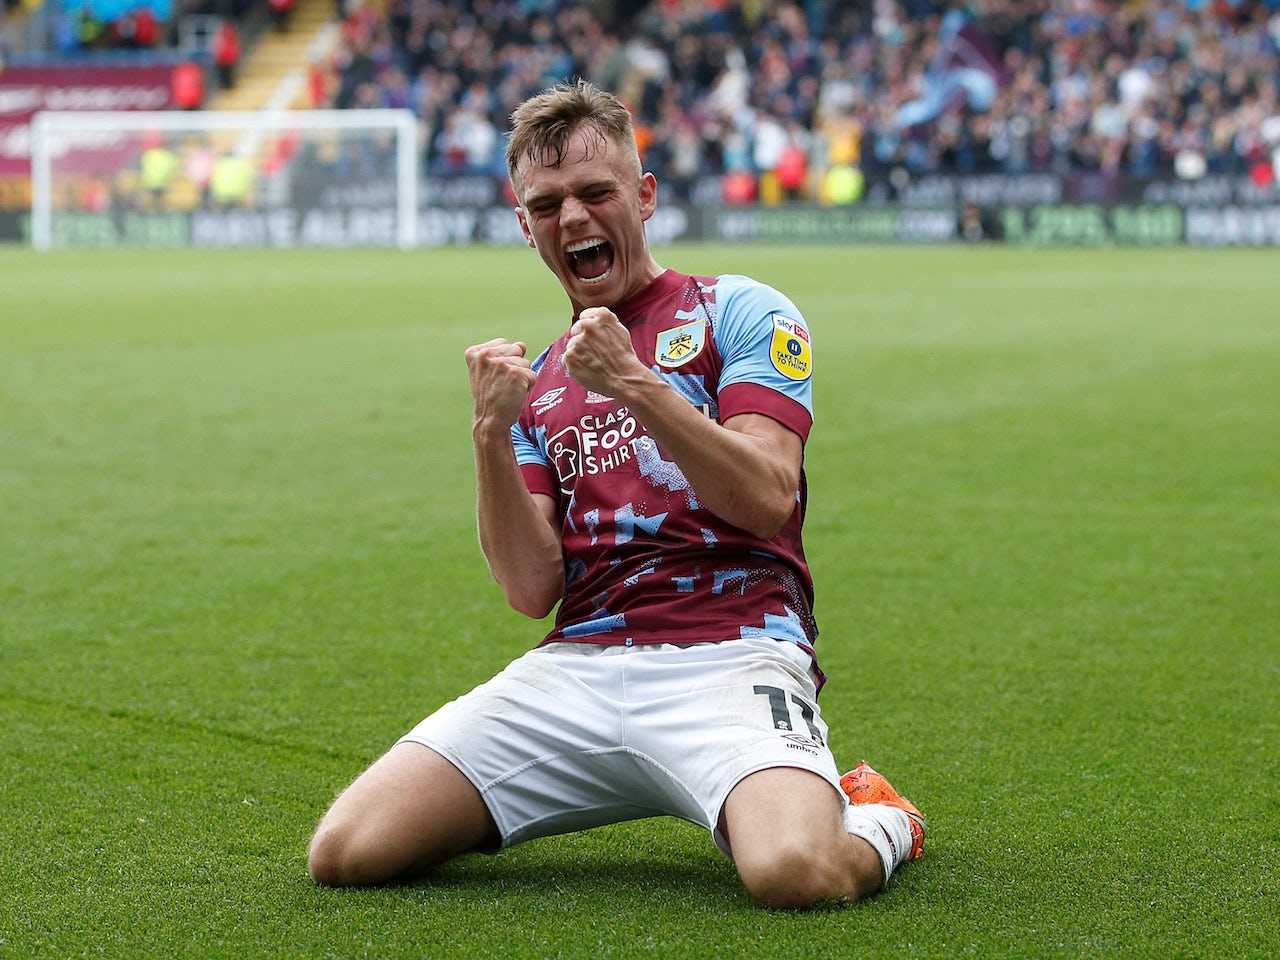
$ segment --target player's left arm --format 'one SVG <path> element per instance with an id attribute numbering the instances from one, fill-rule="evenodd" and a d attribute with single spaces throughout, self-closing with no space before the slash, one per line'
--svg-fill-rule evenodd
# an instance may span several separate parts
<path id="1" fill-rule="evenodd" d="M 796 509 L 803 455 L 803 438 L 782 423 L 761 413 L 746 412 L 727 418 L 722 425 L 706 417 L 659 376 L 640 362 L 632 347 L 629 334 L 613 313 L 601 307 L 584 310 L 574 325 L 564 359 L 571 375 L 585 386 L 623 401 L 645 427 L 648 433 L 679 466 L 703 506 L 726 521 L 766 540 L 778 534 Z"/>
<path id="2" fill-rule="evenodd" d="M 694 422 L 676 429 L 671 436 L 660 437 L 651 428 L 651 433 L 680 466 L 700 500 L 721 518 L 766 540 L 778 534 L 796 509 L 803 455 L 803 439 L 792 430 L 762 413 L 744 413 L 731 417 L 721 425 L 695 412 Z M 647 424 L 644 413 L 637 410 L 638 416 Z M 696 410 L 685 402 L 686 409 Z"/>

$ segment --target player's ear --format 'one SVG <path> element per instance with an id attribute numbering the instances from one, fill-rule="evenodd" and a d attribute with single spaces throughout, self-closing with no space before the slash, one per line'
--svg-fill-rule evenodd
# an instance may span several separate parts
<path id="1" fill-rule="evenodd" d="M 640 211 L 642 220 L 646 221 L 653 215 L 657 205 L 657 184 L 656 177 L 650 172 L 646 172 L 641 175 L 639 186 Z"/>
<path id="2" fill-rule="evenodd" d="M 522 207 L 517 205 L 514 209 L 527 244 L 531 248 L 536 249 L 536 243 L 530 230 Z"/>

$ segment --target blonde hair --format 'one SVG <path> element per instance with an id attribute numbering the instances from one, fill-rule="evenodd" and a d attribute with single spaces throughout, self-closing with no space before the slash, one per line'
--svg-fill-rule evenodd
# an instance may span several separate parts
<path id="1" fill-rule="evenodd" d="M 508 170 L 513 185 L 519 190 L 517 175 L 520 164 L 526 160 L 542 166 L 557 167 L 564 161 L 570 139 L 577 133 L 590 157 L 600 138 L 612 141 L 634 156 L 637 174 L 641 169 L 631 115 L 617 97 L 582 79 L 577 79 L 573 83 L 556 85 L 524 101 L 511 115 L 512 128 L 506 151 Z"/>

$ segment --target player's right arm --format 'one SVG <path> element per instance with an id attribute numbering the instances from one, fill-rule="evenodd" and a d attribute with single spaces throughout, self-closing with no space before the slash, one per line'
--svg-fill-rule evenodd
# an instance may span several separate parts
<path id="1" fill-rule="evenodd" d="M 512 445 L 511 429 L 537 376 L 525 354 L 525 344 L 496 339 L 468 348 L 466 355 L 474 406 L 472 428 L 477 488 L 477 523 L 481 547 L 491 572 L 513 609 L 539 620 L 564 596 L 564 566 L 555 502 L 547 495 L 530 493 L 523 480 Z"/>

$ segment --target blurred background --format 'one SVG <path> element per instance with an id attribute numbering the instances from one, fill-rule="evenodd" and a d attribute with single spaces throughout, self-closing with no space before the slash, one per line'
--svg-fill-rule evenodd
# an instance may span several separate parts
<path id="1" fill-rule="evenodd" d="M 519 239 L 488 212 L 511 207 L 502 153 L 508 116 L 521 99 L 552 83 L 580 75 L 618 93 L 632 110 L 645 164 L 659 179 L 666 216 L 652 224 L 658 241 L 686 239 L 970 241 L 1053 244 L 1280 244 L 1280 0 L 976 0 L 966 5 L 922 0 L 475 0 L 0 0 L 0 239 L 21 242 L 30 238 L 30 118 L 41 110 L 281 111 L 399 109 L 413 112 L 423 215 L 419 243 L 508 242 Z M 247 188 L 229 202 L 213 201 L 189 140 L 170 145 L 172 171 L 153 170 L 151 188 L 141 188 L 146 137 L 137 139 L 131 179 L 105 175 L 73 185 L 76 196 L 57 201 L 108 219 L 139 206 L 187 218 L 215 207 L 249 209 L 267 196 L 297 209 L 307 198 Z M 147 230 L 145 242 L 243 242 L 239 230 Z M 250 162 L 245 179 L 272 177 L 290 154 Z M 378 171 L 364 171 L 365 203 L 378 204 Z M 124 228 L 104 230 L 100 243 L 137 241 Z M 351 243 L 350 231 L 325 242 Z"/>

